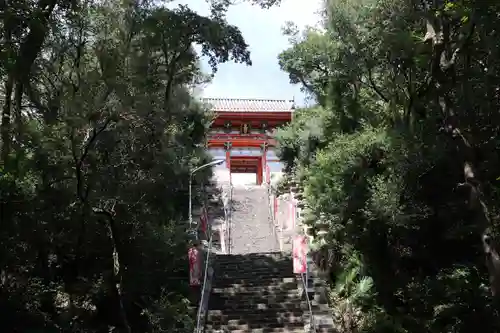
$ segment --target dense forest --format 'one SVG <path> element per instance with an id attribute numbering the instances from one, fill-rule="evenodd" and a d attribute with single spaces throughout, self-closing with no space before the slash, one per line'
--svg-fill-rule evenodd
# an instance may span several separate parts
<path id="1" fill-rule="evenodd" d="M 189 170 L 209 159 L 204 150 L 205 134 L 212 118 L 194 98 L 193 89 L 210 79 L 210 74 L 200 70 L 200 55 L 207 57 L 214 73 L 219 63 L 229 61 L 251 64 L 247 46 L 238 28 L 227 23 L 225 15 L 229 1 L 213 1 L 209 16 L 201 16 L 186 6 L 167 6 L 170 1 L 124 0 L 14 0 L 0 2 L 0 102 L 1 106 L 0 231 L 0 329 L 9 332 L 192 332 L 194 317 L 189 307 L 186 223 L 187 219 Z M 210 171 L 197 173 L 195 185 L 207 180 L 210 175 Z M 195 53 L 194 44 L 200 46 L 201 54 Z M 265 7 L 268 3 L 253 1 Z"/>
<path id="2" fill-rule="evenodd" d="M 499 332 L 499 260 L 497 247 L 500 201 L 500 5 L 496 1 L 396 0 L 326 0 L 321 25 L 300 32 L 291 24 L 285 29 L 293 46 L 279 54 L 281 68 L 288 73 L 292 83 L 300 84 L 315 103 L 313 107 L 298 110 L 292 123 L 279 131 L 280 156 L 286 163 L 288 183 L 299 188 L 303 207 L 303 218 L 315 240 L 318 264 L 329 270 L 333 287 L 331 296 L 337 322 L 345 333 L 358 332 Z"/>
<path id="3" fill-rule="evenodd" d="M 239 29 L 225 20 L 231 0 L 211 0 L 211 14 L 203 17 L 186 6 L 167 6 L 171 1 L 123 0 L 16 0 L 0 2 L 0 145 L 0 328 L 8 332 L 192 332 L 194 316 L 188 300 L 186 231 L 189 171 L 210 159 L 203 148 L 211 116 L 195 98 L 194 89 L 209 81 L 220 63 L 230 61 L 251 65 L 249 49 Z M 500 199 L 500 3 L 478 0 L 325 0 L 318 27 L 300 31 L 291 24 L 284 29 L 292 44 L 277 60 L 292 82 L 301 85 L 315 106 L 297 110 L 292 123 L 278 131 L 280 155 L 286 166 L 286 181 L 296 183 L 301 193 L 304 222 L 308 224 L 321 267 L 330 272 L 332 288 L 331 298 L 336 320 L 343 333 L 372 332 L 431 333 L 500 332 L 500 259 L 497 248 Z M 212 73 L 201 71 L 200 56 L 208 57 Z M 277 4 L 275 0 L 247 0 L 264 8 Z M 209 170 L 197 174 L 195 185 L 209 180 Z"/>

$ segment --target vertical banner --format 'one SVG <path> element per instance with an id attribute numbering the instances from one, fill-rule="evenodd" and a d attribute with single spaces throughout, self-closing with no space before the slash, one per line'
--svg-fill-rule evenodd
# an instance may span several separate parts
<path id="1" fill-rule="evenodd" d="M 274 203 L 273 201 L 274 212 L 273 210 L 274 215 L 274 219 L 276 219 L 278 214 L 277 215 L 278 211 L 278 200 L 277 196 L 274 196 L 273 199 Z"/>
<path id="2" fill-rule="evenodd" d="M 272 219 L 275 223 L 275 215 L 274 210 L 275 212 L 274 204 L 274 200 L 276 196 L 271 192 L 270 191 L 269 199 L 269 203 L 270 207 L 269 207 Z"/>
<path id="3" fill-rule="evenodd" d="M 226 159 L 225 164 L 226 162 L 226 166 L 230 171 L 231 166 L 230 165 L 231 160 L 230 162 L 230 150 L 228 150 L 230 149 L 226 150 Z"/>
<path id="4" fill-rule="evenodd" d="M 307 253 L 307 244 L 305 236 L 296 236 L 293 241 L 293 270 L 295 274 L 302 274 L 307 272 L 307 257 L 306 259 Z"/>
<path id="5" fill-rule="evenodd" d="M 271 181 L 270 168 L 268 164 L 267 163 L 265 168 L 266 172 L 266 183 L 269 184 L 271 183 Z"/>
<path id="6" fill-rule="evenodd" d="M 288 202 L 288 216 L 286 226 L 286 230 L 291 230 L 295 228 L 296 212 L 296 204 L 293 198 L 293 194 L 290 193 L 290 198 Z"/>
<path id="7" fill-rule="evenodd" d="M 188 251 L 189 265 L 190 281 L 190 285 L 193 286 L 198 286 L 202 283 L 200 282 L 201 276 L 201 253 L 199 249 L 195 246 L 192 246 Z"/>
<path id="8" fill-rule="evenodd" d="M 280 238 L 279 236 L 280 244 L 280 251 L 283 251 L 284 241 L 283 233 L 284 225 L 283 227 L 285 215 L 284 217 L 279 210 L 278 215 L 279 222 Z M 284 203 L 282 202 L 284 201 L 280 200 L 278 208 Z"/>

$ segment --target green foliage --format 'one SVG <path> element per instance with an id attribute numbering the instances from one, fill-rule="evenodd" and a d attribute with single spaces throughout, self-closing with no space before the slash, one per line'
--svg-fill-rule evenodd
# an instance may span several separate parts
<path id="1" fill-rule="evenodd" d="M 203 147 L 211 117 L 190 93 L 191 88 L 206 80 L 206 75 L 200 72 L 199 56 L 192 47 L 192 42 L 200 44 L 214 71 L 219 63 L 230 60 L 251 64 L 247 46 L 239 30 L 225 21 L 223 8 L 215 9 L 210 17 L 199 15 L 185 6 L 171 9 L 144 1 L 48 1 L 35 2 L 12 1 L 1 19 L 0 72 L 2 83 L 1 167 L 0 176 L 0 305 L 2 330 L 11 332 L 192 332 L 195 317 L 189 297 L 186 229 L 189 173 L 194 166 L 207 162 L 209 158 Z M 209 183 L 210 169 L 196 174 L 194 181 L 195 206 L 200 200 L 199 183 Z"/>
<path id="2" fill-rule="evenodd" d="M 332 287 L 332 304 L 340 332 L 470 332 L 480 327 L 485 332 L 496 332 L 500 328 L 497 301 L 488 290 L 496 275 L 494 270 L 487 271 L 479 239 L 485 235 L 485 226 L 496 232 L 498 211 L 498 175 L 491 171 L 500 166 L 498 145 L 491 141 L 500 122 L 497 99 L 487 97 L 497 88 L 493 81 L 500 77 L 498 62 L 486 53 L 499 54 L 500 46 L 490 35 L 498 36 L 498 5 L 470 2 L 411 3 L 397 0 L 381 1 L 362 0 L 358 1 L 326 1 L 326 17 L 323 30 L 308 30 L 301 36 L 290 29 L 292 47 L 280 54 L 280 64 L 289 74 L 292 83 L 298 83 L 316 99 L 318 105 L 297 112 L 292 123 L 278 131 L 280 156 L 287 166 L 288 177 L 297 180 L 305 198 L 304 223 L 309 224 L 318 253 L 335 253 L 328 258 Z M 498 251 L 493 245 L 489 250 Z"/>
<path id="3" fill-rule="evenodd" d="M 299 38 L 298 33 L 292 26 L 285 31 L 289 36 L 290 41 L 294 43 L 294 47 L 281 53 L 279 57 L 279 61 L 281 69 L 289 73 L 290 82 L 294 84 L 300 83 L 302 86 L 302 90 L 313 95 L 317 99 L 321 101 L 325 96 L 331 75 L 333 74 L 328 66 L 330 62 L 334 61 L 335 49 L 330 40 L 325 38 L 321 32 L 310 28 Z"/>

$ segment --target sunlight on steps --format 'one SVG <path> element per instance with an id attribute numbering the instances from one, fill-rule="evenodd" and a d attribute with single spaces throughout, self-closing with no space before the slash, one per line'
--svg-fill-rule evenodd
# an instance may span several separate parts
<path id="1" fill-rule="evenodd" d="M 231 242 L 231 253 L 238 254 L 242 254 L 256 252 L 267 252 L 277 250 L 277 244 L 276 237 L 273 232 L 271 223 L 269 220 L 269 205 L 266 187 L 251 185 L 234 185 L 232 196 Z"/>
<path id="2" fill-rule="evenodd" d="M 228 186 L 230 178 L 233 183 L 230 240 L 231 254 L 216 254 L 213 263 L 214 272 L 207 310 L 204 317 L 203 333 L 310 333 L 313 320 L 317 329 L 316 333 L 336 333 L 333 328 L 332 315 L 324 295 L 318 291 L 316 282 L 311 280 L 308 290 L 304 289 L 301 277 L 293 273 L 292 255 L 279 252 L 269 217 L 268 188 L 256 184 L 255 174 L 233 174 L 231 178 L 228 171 L 220 170 L 214 174 L 221 187 Z M 275 182 L 279 180 L 279 175 L 271 178 Z"/>
<path id="3" fill-rule="evenodd" d="M 205 325 L 205 333 L 309 333 L 310 313 L 300 278 L 293 273 L 291 256 L 278 252 L 254 253 L 242 255 L 218 255 L 215 259 L 215 273 Z M 311 298 L 314 313 L 330 313 L 327 303 L 318 299 L 312 291 Z M 317 333 L 334 333 L 333 325 L 323 325 L 318 327 Z"/>

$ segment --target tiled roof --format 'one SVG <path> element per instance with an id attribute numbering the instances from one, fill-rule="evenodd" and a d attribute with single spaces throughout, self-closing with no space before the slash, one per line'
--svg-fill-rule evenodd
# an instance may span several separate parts
<path id="1" fill-rule="evenodd" d="M 202 102 L 211 106 L 210 109 L 216 112 L 293 112 L 294 106 L 294 101 L 265 99 L 246 99 L 224 98 L 202 98 Z"/>

